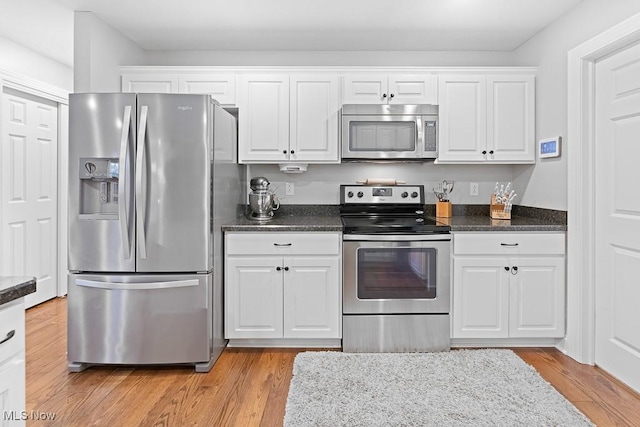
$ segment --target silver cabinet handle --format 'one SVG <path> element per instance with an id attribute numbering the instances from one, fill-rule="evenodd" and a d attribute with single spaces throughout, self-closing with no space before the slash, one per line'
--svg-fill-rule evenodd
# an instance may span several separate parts
<path id="1" fill-rule="evenodd" d="M 120 145 L 119 170 L 118 200 L 119 222 L 120 227 L 124 258 L 129 259 L 131 255 L 130 250 L 130 242 L 128 230 L 128 212 L 127 208 L 128 196 L 128 186 L 126 182 L 127 178 L 126 169 L 130 124 L 131 124 L 131 105 L 126 105 L 124 111 L 123 122 Z"/>
<path id="2" fill-rule="evenodd" d="M 143 174 L 142 172 L 145 147 L 145 142 L 146 126 L 148 110 L 148 106 L 141 106 L 140 126 L 138 130 L 136 164 L 136 208 L 138 240 L 140 253 L 139 254 L 140 259 L 146 259 L 147 257 L 146 242 L 144 224 L 145 210 L 145 204 L 143 198 Z"/>
<path id="3" fill-rule="evenodd" d="M 274 246 L 279 247 L 285 247 L 292 246 L 292 243 L 288 243 L 282 244 L 278 243 L 274 243 Z"/>
<path id="4" fill-rule="evenodd" d="M 12 331 L 9 331 L 5 337 L 5 338 L 0 341 L 0 344 L 2 344 L 8 341 L 12 338 L 13 338 L 15 334 L 15 330 L 10 330 Z"/>
<path id="5" fill-rule="evenodd" d="M 499 245 L 507 247 L 516 247 L 520 244 L 516 243 L 511 244 L 509 243 L 502 243 Z"/>

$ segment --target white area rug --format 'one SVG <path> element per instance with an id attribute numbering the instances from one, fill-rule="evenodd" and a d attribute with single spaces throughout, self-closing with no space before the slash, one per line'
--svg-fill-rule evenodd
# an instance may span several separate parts
<path id="1" fill-rule="evenodd" d="M 592 426 L 589 420 L 548 383 L 531 367 L 510 350 L 459 350 L 441 353 L 399 353 L 359 354 L 335 352 L 302 352 L 295 358 L 284 423 L 286 427 L 309 426 L 545 426 Z"/>

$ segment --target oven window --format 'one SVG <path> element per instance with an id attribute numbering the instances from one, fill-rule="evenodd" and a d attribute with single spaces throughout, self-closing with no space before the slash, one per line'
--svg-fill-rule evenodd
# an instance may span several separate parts
<path id="1" fill-rule="evenodd" d="M 351 152 L 368 151 L 403 151 L 414 152 L 416 149 L 416 123 L 411 121 L 381 122 L 353 121 L 350 124 L 349 148 Z"/>
<path id="2" fill-rule="evenodd" d="M 357 295 L 359 299 L 434 299 L 436 295 L 436 249 L 432 248 L 395 248 L 359 248 L 357 255 Z"/>

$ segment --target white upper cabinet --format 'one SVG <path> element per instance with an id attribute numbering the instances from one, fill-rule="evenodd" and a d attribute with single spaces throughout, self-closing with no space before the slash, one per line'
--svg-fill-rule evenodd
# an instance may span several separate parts
<path id="1" fill-rule="evenodd" d="M 290 75 L 290 121 L 289 160 L 297 162 L 339 162 L 339 141 L 338 118 L 340 108 L 339 87 L 339 77 L 335 75 Z"/>
<path id="2" fill-rule="evenodd" d="M 316 75 L 308 74 L 276 75 L 274 74 L 242 75 L 238 81 L 239 132 L 239 163 L 285 163 L 290 162 L 313 163 L 339 163 L 339 149 L 338 114 L 340 109 L 339 80 L 337 74 Z"/>
<path id="3" fill-rule="evenodd" d="M 438 163 L 535 163 L 535 84 L 533 75 L 514 74 L 496 75 L 439 75 L 439 122 L 440 126 Z"/>
<path id="4" fill-rule="evenodd" d="M 239 131 L 239 163 L 277 163 L 287 161 L 289 157 L 289 74 L 265 74 L 255 75 L 240 75 L 238 87 Z"/>
<path id="5" fill-rule="evenodd" d="M 185 74 L 179 76 L 179 93 L 192 94 L 209 94 L 222 105 L 236 105 L 236 87 L 235 74 L 205 73 L 207 74 Z"/>
<path id="6" fill-rule="evenodd" d="M 437 104 L 438 98 L 438 76 L 430 74 L 344 74 L 343 104 Z"/>
<path id="7" fill-rule="evenodd" d="M 150 73 L 146 74 L 126 74 L 122 75 L 122 92 L 141 93 L 178 93 L 179 89 L 179 76 L 176 74 L 159 74 Z"/>

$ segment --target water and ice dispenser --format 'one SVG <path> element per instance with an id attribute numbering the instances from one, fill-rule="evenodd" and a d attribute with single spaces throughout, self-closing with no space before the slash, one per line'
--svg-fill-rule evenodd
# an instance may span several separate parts
<path id="1" fill-rule="evenodd" d="M 81 182 L 80 189 L 80 215 L 95 216 L 96 219 L 102 216 L 107 217 L 118 215 L 118 196 L 119 174 L 119 163 L 118 159 L 103 158 L 80 158 L 79 167 L 79 177 Z"/>

